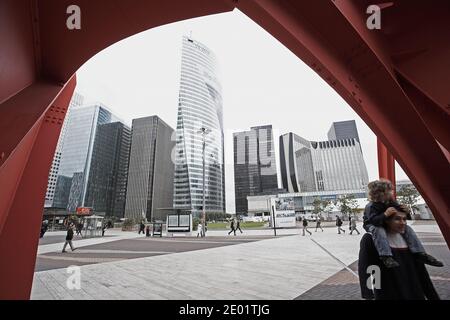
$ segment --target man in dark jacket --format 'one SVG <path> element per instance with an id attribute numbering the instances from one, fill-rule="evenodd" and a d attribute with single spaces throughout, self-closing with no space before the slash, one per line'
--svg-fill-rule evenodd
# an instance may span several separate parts
<path id="1" fill-rule="evenodd" d="M 138 234 L 141 234 L 141 231 L 144 235 L 145 233 L 145 224 L 142 222 L 141 221 Z"/>
<path id="2" fill-rule="evenodd" d="M 41 226 L 40 237 L 41 238 L 43 237 L 46 232 L 48 228 L 48 224 L 47 221 L 43 221 Z"/>
<path id="3" fill-rule="evenodd" d="M 230 235 L 233 231 L 235 236 L 236 236 L 235 222 L 233 218 L 231 221 L 230 228 L 230 232 L 227 234 Z"/>
<path id="4" fill-rule="evenodd" d="M 73 247 L 72 241 L 74 233 L 73 228 L 74 230 L 74 225 L 72 224 L 70 224 L 67 231 L 65 244 L 64 244 L 62 252 L 64 253 L 67 251 L 65 251 L 67 244 L 69 244 L 72 251 L 74 251 L 77 249 Z"/>
<path id="5" fill-rule="evenodd" d="M 345 234 L 345 230 L 341 228 L 341 227 L 343 223 L 340 217 L 336 215 L 336 225 L 338 228 L 338 234 L 342 234 L 341 233 L 342 230 Z"/>

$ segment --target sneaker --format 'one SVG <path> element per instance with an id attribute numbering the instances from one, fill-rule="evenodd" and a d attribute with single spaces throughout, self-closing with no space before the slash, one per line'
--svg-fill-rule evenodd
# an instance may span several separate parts
<path id="1" fill-rule="evenodd" d="M 385 266 L 387 267 L 385 268 L 393 268 L 401 266 L 399 264 L 393 257 L 389 256 L 380 256 L 380 258 Z"/>
<path id="2" fill-rule="evenodd" d="M 63 249 L 62 253 L 66 253 L 65 249 L 64 251 Z"/>
<path id="3" fill-rule="evenodd" d="M 426 264 L 437 267 L 443 267 L 444 265 L 443 263 L 432 256 L 426 253 L 416 253 L 416 255 L 420 261 L 421 261 L 425 264 Z"/>
<path id="4" fill-rule="evenodd" d="M 72 248 L 72 252 L 76 250 L 78 248 L 74 248 L 73 250 Z"/>

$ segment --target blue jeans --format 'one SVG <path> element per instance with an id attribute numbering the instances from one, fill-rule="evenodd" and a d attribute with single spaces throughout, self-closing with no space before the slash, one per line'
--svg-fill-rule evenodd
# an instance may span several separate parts
<path id="1" fill-rule="evenodd" d="M 380 256 L 392 256 L 392 252 L 387 238 L 386 230 L 382 227 L 377 227 L 373 225 L 367 225 L 367 227 L 372 236 L 375 246 Z M 405 232 L 402 235 L 404 239 L 408 246 L 409 250 L 413 253 L 425 253 L 425 250 L 413 229 L 409 226 L 406 226 Z"/>

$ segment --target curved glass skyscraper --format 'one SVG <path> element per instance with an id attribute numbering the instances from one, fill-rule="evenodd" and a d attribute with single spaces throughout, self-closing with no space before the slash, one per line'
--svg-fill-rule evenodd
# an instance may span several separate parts
<path id="1" fill-rule="evenodd" d="M 221 89 L 221 85 L 218 79 L 218 67 L 215 55 L 204 45 L 188 37 L 184 36 L 182 40 L 182 54 L 181 73 L 176 138 L 175 170 L 174 181 L 174 208 L 190 208 L 195 217 L 202 211 L 203 199 L 203 139 L 200 129 L 205 128 L 210 132 L 205 135 L 206 146 L 205 151 L 205 184 L 206 212 L 224 212 L 225 208 L 224 149 L 223 124 L 223 115 Z"/>

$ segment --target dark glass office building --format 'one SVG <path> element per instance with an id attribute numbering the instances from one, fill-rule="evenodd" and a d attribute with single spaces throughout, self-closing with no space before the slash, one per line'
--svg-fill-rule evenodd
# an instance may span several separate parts
<path id="1" fill-rule="evenodd" d="M 168 211 L 163 209 L 172 208 L 173 202 L 174 162 L 171 156 L 175 146 L 175 137 L 173 129 L 157 116 L 133 119 L 132 128 L 131 149 L 128 176 L 125 212 L 125 217 L 140 220 L 145 217 L 148 221 L 165 220 Z"/>
<path id="2" fill-rule="evenodd" d="M 131 141 L 131 130 L 122 123 L 118 122 L 103 124 L 98 127 L 93 148 L 88 184 L 86 195 L 85 206 L 93 208 L 96 213 L 105 213 L 106 216 L 114 216 L 120 218 L 124 217 L 126 194 L 126 188 L 128 172 L 128 165 Z"/>
<path id="3" fill-rule="evenodd" d="M 264 194 L 273 190 L 278 190 L 277 173 L 276 163 L 272 129 L 271 125 L 252 127 L 250 131 L 238 132 L 233 134 L 234 142 L 234 166 L 235 188 L 235 202 L 237 214 L 247 214 L 248 209 L 247 200 L 247 196 Z"/>
<path id="4" fill-rule="evenodd" d="M 347 120 L 349 121 L 344 121 L 334 122 L 328 132 L 328 140 L 339 140 L 352 139 L 356 139 L 356 141 L 360 142 L 358 133 L 355 120 Z"/>

